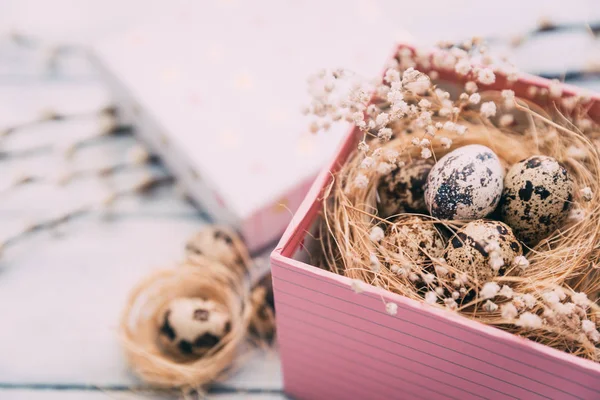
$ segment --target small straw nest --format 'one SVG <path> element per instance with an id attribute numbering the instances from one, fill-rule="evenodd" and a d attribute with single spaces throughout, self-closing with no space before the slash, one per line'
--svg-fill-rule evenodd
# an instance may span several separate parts
<path id="1" fill-rule="evenodd" d="M 212 260 L 196 257 L 193 262 L 186 263 L 176 268 L 159 271 L 147 277 L 132 290 L 126 304 L 120 324 L 123 344 L 128 361 L 135 373 L 145 381 L 157 387 L 168 388 L 178 387 L 184 390 L 199 390 L 205 384 L 224 377 L 225 373 L 233 368 L 243 352 L 246 333 L 253 314 L 253 309 L 247 285 L 239 278 L 238 272 Z M 168 355 L 159 347 L 158 340 L 160 325 L 160 317 L 171 300 L 181 297 L 197 297 L 208 298 L 222 305 L 230 312 L 231 329 L 218 343 L 200 358 L 189 360 L 177 359 Z"/>
<path id="2" fill-rule="evenodd" d="M 514 114 L 515 122 L 510 128 L 500 126 L 495 118 L 491 120 L 482 119 L 477 113 L 464 110 L 459 121 L 469 129 L 464 136 L 444 132 L 453 142 L 450 150 L 441 146 L 438 140 L 433 140 L 430 148 L 436 159 L 459 147 L 470 144 L 480 144 L 490 147 L 499 157 L 505 168 L 530 156 L 540 154 L 554 157 L 565 165 L 574 179 L 575 185 L 572 209 L 585 216 L 577 221 L 571 218 L 555 232 L 532 248 L 523 248 L 530 265 L 523 273 L 510 267 L 505 275 L 493 279 L 499 286 L 508 285 L 517 294 L 529 294 L 535 296 L 537 303 L 529 311 L 543 318 L 543 292 L 561 287 L 568 296 L 575 292 L 584 292 L 592 300 L 585 314 L 560 317 L 553 323 L 546 323 L 536 329 L 519 326 L 516 321 L 503 319 L 500 308 L 492 311 L 483 307 L 486 300 L 478 297 L 483 282 L 473 283 L 470 288 L 476 295 L 473 300 L 459 305 L 457 312 L 467 317 L 579 356 L 596 361 L 600 361 L 600 352 L 581 330 L 581 319 L 587 318 L 596 323 L 600 322 L 600 309 L 595 303 L 600 294 L 600 161 L 598 148 L 600 141 L 600 130 L 597 124 L 584 136 L 571 121 L 574 116 L 585 114 L 585 110 L 576 110 L 567 118 L 555 108 L 542 108 L 519 98 L 514 109 L 501 111 Z M 341 168 L 325 191 L 323 217 L 319 227 L 322 246 L 321 261 L 323 268 L 345 276 L 363 281 L 415 300 L 424 301 L 423 291 L 405 275 L 398 275 L 390 270 L 390 265 L 401 262 L 399 255 L 379 243 L 370 240 L 369 233 L 376 224 L 384 229 L 396 221 L 378 216 L 377 190 L 381 175 L 377 171 L 365 189 L 353 186 L 354 178 L 361 172 L 360 164 L 364 156 L 356 150 Z M 376 138 L 370 139 L 371 148 L 394 149 L 407 164 L 412 158 L 420 158 L 420 148 L 410 143 L 412 139 L 427 137 L 421 129 L 411 132 L 402 120 L 393 126 L 394 136 L 390 141 L 383 142 Z M 459 221 L 440 221 L 426 215 L 420 215 L 450 235 L 466 223 Z M 499 91 L 481 93 L 483 100 L 496 100 L 497 104 L 502 104 Z M 594 195 L 591 201 L 584 201 L 580 192 L 583 187 L 590 187 Z M 378 270 L 369 268 L 374 254 L 382 265 Z M 423 266 L 413 265 L 416 275 L 429 272 Z M 499 306 L 510 300 L 499 297 L 495 301 Z M 573 157 L 573 149 L 577 149 L 577 154 Z M 429 98 L 435 105 L 437 99 Z"/>

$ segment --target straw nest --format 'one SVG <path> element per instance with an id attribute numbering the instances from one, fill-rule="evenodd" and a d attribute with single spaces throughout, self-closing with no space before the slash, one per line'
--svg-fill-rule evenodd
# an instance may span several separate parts
<path id="1" fill-rule="evenodd" d="M 588 318 L 597 326 L 600 315 L 596 302 L 600 295 L 600 159 L 599 155 L 600 129 L 596 124 L 584 134 L 572 123 L 574 116 L 585 114 L 586 109 L 578 108 L 567 116 L 555 107 L 543 108 L 519 98 L 514 109 L 501 111 L 513 114 L 515 122 L 509 127 L 501 127 L 496 118 L 488 119 L 466 109 L 461 112 L 460 122 L 468 128 L 465 135 L 447 133 L 453 144 L 448 149 L 433 139 L 430 147 L 434 160 L 466 144 L 481 144 L 489 147 L 497 154 L 505 168 L 533 155 L 548 155 L 560 161 L 573 177 L 575 185 L 570 217 L 555 231 L 532 247 L 522 246 L 529 265 L 525 270 L 510 265 L 503 275 L 491 279 L 501 288 L 510 287 L 509 295 L 481 296 L 485 281 L 473 276 L 461 279 L 466 295 L 453 307 L 448 307 L 452 293 L 457 290 L 450 279 L 442 279 L 435 262 L 444 262 L 443 258 L 427 254 L 427 262 L 414 262 L 399 274 L 397 266 L 406 262 L 406 253 L 386 246 L 387 235 L 380 242 L 369 237 L 373 227 L 378 225 L 385 232 L 402 225 L 407 213 L 383 218 L 378 211 L 378 186 L 384 174 L 375 170 L 367 186 L 360 189 L 353 184 L 358 174 L 365 174 L 361 164 L 365 157 L 362 151 L 355 151 L 341 168 L 326 191 L 320 233 L 322 243 L 321 266 L 336 273 L 363 281 L 418 301 L 425 301 L 425 292 L 438 290 L 433 302 L 438 307 L 451 308 L 464 316 L 591 360 L 600 361 L 600 351 L 582 328 L 581 321 Z M 387 142 L 374 137 L 369 141 L 371 148 L 381 148 L 380 155 L 390 149 L 397 151 L 406 164 L 420 157 L 420 149 L 413 139 L 426 137 L 424 130 L 413 129 L 401 120 L 392 125 L 394 136 Z M 419 214 L 425 221 L 435 227 L 442 240 L 449 240 L 466 221 L 440 221 L 428 215 Z M 514 315 L 509 319 L 502 310 L 507 303 L 514 305 L 519 315 L 526 312 L 536 315 L 544 323 L 539 326 L 527 326 Z M 482 99 L 502 102 L 499 91 L 481 92 Z M 445 263 L 444 276 L 459 277 L 461 273 Z M 572 307 L 582 297 L 575 292 L 585 293 L 590 301 L 581 307 Z M 581 188 L 591 188 L 592 198 L 582 199 Z M 422 277 L 432 273 L 436 279 L 425 282 Z M 560 304 L 562 312 L 556 312 L 549 303 Z M 434 96 L 428 98 L 434 105 L 439 102 Z M 523 298 L 530 304 L 523 305 Z"/>
<path id="2" fill-rule="evenodd" d="M 126 303 L 120 322 L 120 333 L 126 357 L 134 373 L 146 382 L 157 388 L 179 388 L 185 391 L 202 390 L 205 385 L 224 378 L 240 364 L 250 349 L 248 332 L 256 345 L 272 341 L 274 333 L 274 311 L 272 307 L 272 291 L 269 274 L 252 289 L 248 277 L 253 264 L 243 243 L 235 233 L 224 227 L 209 226 L 190 239 L 186 245 L 187 261 L 177 267 L 158 271 L 148 276 L 132 289 Z M 171 348 L 165 348 L 165 340 L 159 335 L 164 334 L 165 313 L 174 299 L 206 299 L 216 305 L 216 309 L 228 318 L 224 334 L 218 341 L 201 354 L 191 354 L 179 353 Z"/>

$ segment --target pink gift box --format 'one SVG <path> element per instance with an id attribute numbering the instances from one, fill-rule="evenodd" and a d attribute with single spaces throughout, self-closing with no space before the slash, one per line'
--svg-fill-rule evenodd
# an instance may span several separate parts
<path id="1" fill-rule="evenodd" d="M 543 399 L 600 399 L 600 365 L 468 319 L 450 312 L 362 283 L 363 293 L 355 293 L 351 288 L 351 279 L 312 266 L 307 249 L 314 240 L 310 234 L 321 212 L 323 191 L 357 145 L 358 136 L 351 130 L 330 165 L 320 173 L 271 257 L 277 317 L 277 325 L 286 394 L 298 399 L 377 399 L 381 398 L 424 399 Z M 531 86 L 548 87 L 551 82 L 537 77 L 524 75 L 510 87 L 518 96 L 528 98 L 527 89 Z M 439 71 L 441 80 L 462 84 L 460 77 L 449 71 Z M 589 114 L 594 118 L 600 118 L 600 98 L 596 95 Z M 393 316 L 386 313 L 383 301 L 397 303 L 399 312 Z M 484 88 L 502 89 L 508 87 L 505 77 L 498 76 L 495 84 Z M 571 96 L 579 91 L 573 87 L 563 84 L 563 96 Z"/>

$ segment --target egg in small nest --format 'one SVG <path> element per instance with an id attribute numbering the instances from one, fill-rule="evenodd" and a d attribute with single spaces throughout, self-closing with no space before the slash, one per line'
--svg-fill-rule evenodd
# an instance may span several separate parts
<path id="1" fill-rule="evenodd" d="M 197 257 L 204 257 L 208 259 L 217 261 L 241 273 L 246 272 L 246 267 L 243 255 L 245 251 L 241 246 L 241 241 L 234 232 L 227 228 L 220 226 L 211 226 L 209 225 L 193 236 L 186 244 L 185 250 L 188 260 L 193 261 Z"/>
<path id="2" fill-rule="evenodd" d="M 502 220 L 511 226 L 516 235 L 527 245 L 533 245 L 550 234 L 562 224 L 567 216 L 571 207 L 573 195 L 573 180 L 565 167 L 552 157 L 539 155 L 530 157 L 515 164 L 510 168 L 505 178 L 500 210 Z"/>
<path id="3" fill-rule="evenodd" d="M 476 280 L 480 283 L 485 283 L 495 276 L 504 274 L 507 268 L 510 267 L 515 257 L 522 255 L 522 247 L 509 226 L 499 221 L 483 220 L 476 220 L 469 223 L 455 233 L 447 245 L 444 257 L 449 266 L 453 267 L 459 273 L 467 273 L 472 280 Z"/>
<path id="4" fill-rule="evenodd" d="M 436 163 L 429 174 L 425 191 L 425 202 L 431 215 L 442 220 L 473 220 L 482 218 L 494 211 L 499 202 L 503 187 L 504 170 L 497 155 L 488 147 L 480 145 L 468 145 L 459 148 L 447 154 Z"/>
<path id="5" fill-rule="evenodd" d="M 230 331 L 230 317 L 225 307 L 213 301 L 199 298 L 176 298 L 169 303 L 166 309 L 162 314 L 159 321 L 159 334 L 158 339 L 161 346 L 165 351 L 176 356 L 182 356 L 186 357 L 203 355 L 220 342 L 223 337 Z"/>
<path id="6" fill-rule="evenodd" d="M 437 229 L 432 221 L 419 216 L 406 216 L 398 219 L 387 228 L 385 237 L 382 245 L 389 251 L 397 254 L 401 263 L 408 265 L 417 265 L 422 266 L 429 263 L 431 258 L 437 258 L 441 257 L 444 251 L 445 244 L 443 236 Z"/>
<path id="7" fill-rule="evenodd" d="M 426 211 L 424 196 L 424 188 L 429 174 L 434 164 L 433 159 L 416 159 L 403 166 L 395 169 L 388 174 L 382 177 L 378 187 L 379 203 L 379 209 L 382 216 L 387 217 L 404 212 L 422 212 Z"/>

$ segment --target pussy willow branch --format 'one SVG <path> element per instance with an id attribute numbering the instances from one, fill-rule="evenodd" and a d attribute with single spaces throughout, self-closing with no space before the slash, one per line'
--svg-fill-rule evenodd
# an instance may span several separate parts
<path id="1" fill-rule="evenodd" d="M 3 240 L 0 244 L 0 249 L 4 249 L 9 246 L 14 244 L 34 233 L 59 227 L 76 218 L 91 214 L 95 211 L 107 209 L 113 205 L 113 203 L 122 198 L 133 195 L 141 195 L 146 194 L 157 188 L 170 185 L 174 182 L 173 176 L 162 176 L 160 177 L 148 177 L 144 178 L 131 187 L 117 192 L 111 193 L 103 199 L 96 203 L 91 203 L 77 207 L 60 215 L 35 222 L 25 226 L 21 231 Z"/>

